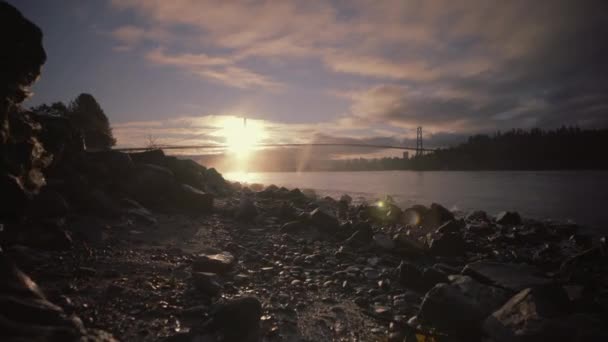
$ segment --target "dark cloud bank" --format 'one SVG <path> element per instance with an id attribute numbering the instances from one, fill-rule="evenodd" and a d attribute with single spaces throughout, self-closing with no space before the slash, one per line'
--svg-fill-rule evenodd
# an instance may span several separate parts
<path id="1" fill-rule="evenodd" d="M 552 128 L 564 125 L 576 125 L 587 128 L 607 127 L 608 121 L 608 1 L 527 1 L 523 2 L 509 2 L 509 11 L 502 18 L 499 8 L 491 13 L 497 17 L 482 21 L 482 25 L 473 25 L 469 33 L 475 37 L 469 45 L 454 52 L 444 51 L 440 54 L 445 61 L 469 48 L 469 54 L 490 58 L 490 66 L 481 72 L 470 75 L 460 73 L 450 76 L 441 76 L 433 80 L 397 85 L 393 84 L 378 86 L 360 95 L 358 115 L 362 118 L 390 122 L 394 124 L 446 127 L 454 131 L 471 133 L 531 127 Z M 488 50 L 502 51 L 502 55 L 483 55 Z M 379 104 L 375 99 L 383 99 Z"/>

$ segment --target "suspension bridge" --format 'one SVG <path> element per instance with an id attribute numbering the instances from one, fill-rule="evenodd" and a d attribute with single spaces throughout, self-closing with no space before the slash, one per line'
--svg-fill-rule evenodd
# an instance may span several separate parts
<path id="1" fill-rule="evenodd" d="M 255 144 L 251 147 L 258 148 L 266 148 L 313 147 L 346 147 L 361 148 L 384 149 L 390 149 L 410 151 L 415 151 L 415 156 L 419 156 L 430 152 L 434 152 L 436 149 L 423 148 L 422 127 L 417 127 L 417 132 L 416 147 L 395 145 L 375 144 L 349 143 L 325 143 L 321 142 L 317 143 L 291 143 Z M 230 146 L 217 144 L 168 145 L 158 145 L 154 144 L 153 146 L 140 147 L 118 148 L 113 149 L 113 150 L 125 152 L 132 152 L 143 151 L 152 149 L 173 150 L 211 149 L 222 150 L 230 149 Z M 245 128 L 247 125 L 247 119 L 243 118 L 243 124 Z"/>

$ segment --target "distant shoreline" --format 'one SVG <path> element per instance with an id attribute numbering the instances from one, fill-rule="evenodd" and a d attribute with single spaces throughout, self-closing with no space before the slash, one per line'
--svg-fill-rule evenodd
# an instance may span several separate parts
<path id="1" fill-rule="evenodd" d="M 230 170 L 226 171 L 221 171 L 222 174 L 241 173 L 318 173 L 329 172 L 333 173 L 342 172 L 393 172 L 398 171 L 421 172 L 532 172 L 536 171 L 549 172 L 562 172 L 573 171 L 580 172 L 608 172 L 608 169 L 599 168 L 597 169 L 423 169 L 419 170 L 415 169 L 398 169 L 376 170 L 262 170 L 240 171 L 234 171 Z"/>

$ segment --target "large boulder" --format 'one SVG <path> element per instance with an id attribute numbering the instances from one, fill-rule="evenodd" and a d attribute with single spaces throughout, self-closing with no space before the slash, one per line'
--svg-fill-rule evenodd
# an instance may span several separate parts
<path id="1" fill-rule="evenodd" d="M 126 192 L 133 198 L 146 206 L 153 208 L 165 207 L 170 201 L 175 190 L 178 185 L 172 172 L 168 169 L 161 166 L 150 164 L 136 164 L 135 170 L 133 175 L 125 186 Z"/>
<path id="2" fill-rule="evenodd" d="M 568 297 L 561 287 L 552 286 L 533 289 L 528 288 L 521 291 L 514 296 L 499 309 L 486 319 L 483 325 L 484 333 L 497 342 L 526 341 L 573 341 L 568 337 L 573 335 L 572 325 L 563 324 L 570 310 Z"/>
<path id="3" fill-rule="evenodd" d="M 359 247 L 364 246 L 368 244 L 372 241 L 374 233 L 373 234 L 372 226 L 367 222 L 359 222 L 352 228 L 354 231 L 344 242 L 344 244 L 353 247 Z"/>
<path id="4" fill-rule="evenodd" d="M 464 221 L 460 220 L 449 220 L 441 225 L 439 228 L 437 228 L 436 232 L 440 234 L 453 233 L 457 233 L 461 231 L 464 227 L 465 226 Z"/>
<path id="5" fill-rule="evenodd" d="M 431 238 L 429 242 L 429 252 L 434 255 L 441 256 L 460 256 L 464 255 L 467 250 L 467 243 L 459 233 L 452 232 L 452 233 L 439 234 Z"/>
<path id="6" fill-rule="evenodd" d="M 110 172 L 110 174 L 106 175 L 112 178 L 129 176 L 134 170 L 135 166 L 129 154 L 117 151 L 108 151 L 86 152 L 87 161 L 96 166 L 101 166 Z"/>
<path id="7" fill-rule="evenodd" d="M 262 306 L 258 299 L 251 297 L 234 299 L 230 301 L 216 306 L 211 313 L 210 319 L 206 324 L 206 330 L 219 335 L 219 340 L 227 342 L 256 342 L 260 340 L 260 319 L 262 315 Z"/>
<path id="8" fill-rule="evenodd" d="M 454 215 L 446 208 L 436 203 L 432 203 L 430 207 L 428 208 L 422 205 L 416 205 L 405 210 L 401 216 L 401 223 L 408 224 L 414 226 L 420 226 L 427 230 L 431 230 L 437 228 L 446 222 L 454 219 Z"/>
<path id="9" fill-rule="evenodd" d="M 427 251 L 426 246 L 405 233 L 397 233 L 393 238 L 394 243 L 395 241 L 396 248 L 399 253 L 403 255 L 410 256 L 419 256 L 424 255 Z"/>
<path id="10" fill-rule="evenodd" d="M 503 225 L 518 225 L 522 223 L 521 217 L 520 217 L 519 213 L 515 212 L 508 211 L 504 211 L 497 214 L 496 219 L 495 217 L 497 223 Z"/>
<path id="11" fill-rule="evenodd" d="M 337 218 L 333 214 L 328 211 L 321 208 L 315 208 L 309 215 L 310 221 L 318 228 L 324 231 L 336 231 L 339 227 L 339 222 Z"/>
<path id="12" fill-rule="evenodd" d="M 235 213 L 235 217 L 239 220 L 244 221 L 250 221 L 257 217 L 258 213 L 258 209 L 253 200 L 247 197 L 242 197 L 239 201 L 239 203 Z"/>
<path id="13" fill-rule="evenodd" d="M 133 153 L 129 153 L 130 157 L 134 163 L 145 164 L 151 164 L 166 167 L 168 166 L 166 157 L 162 149 L 155 149 L 141 152 Z"/>
<path id="14" fill-rule="evenodd" d="M 213 202 L 214 198 L 213 195 L 204 192 L 186 184 L 181 184 L 176 187 L 175 197 L 174 204 L 178 206 L 178 208 L 186 210 L 190 212 L 198 213 L 211 211 L 213 207 Z"/>
<path id="15" fill-rule="evenodd" d="M 291 221 L 286 223 L 281 227 L 280 231 L 283 233 L 297 233 L 305 231 L 310 228 L 306 224 L 299 221 Z"/>
<path id="16" fill-rule="evenodd" d="M 509 291 L 518 292 L 526 288 L 542 286 L 549 284 L 551 280 L 542 276 L 542 271 L 533 266 L 525 264 L 519 264 L 501 263 L 489 261 L 478 261 L 467 265 L 463 270 L 463 274 L 471 277 L 483 283 L 509 290 Z"/>
<path id="17" fill-rule="evenodd" d="M 608 251 L 605 245 L 601 244 L 597 246 L 590 248 L 567 258 L 561 263 L 558 275 L 561 280 L 573 282 L 586 283 L 601 282 L 602 277 L 608 270 Z"/>
<path id="18" fill-rule="evenodd" d="M 473 339 L 479 336 L 484 319 L 509 299 L 506 291 L 479 283 L 469 277 L 463 276 L 452 276 L 451 284 L 441 283 L 437 284 L 425 295 L 418 314 L 419 321 L 454 336 Z"/>

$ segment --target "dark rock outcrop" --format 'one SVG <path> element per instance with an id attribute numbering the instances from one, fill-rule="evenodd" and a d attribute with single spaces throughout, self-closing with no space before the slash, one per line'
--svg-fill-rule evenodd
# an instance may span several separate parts
<path id="1" fill-rule="evenodd" d="M 46 60 L 46 56 L 42 43 L 42 32 L 37 26 L 22 16 L 17 9 L 3 1 L 0 4 L 0 43 L 2 47 L 0 54 L 0 217 L 15 217 L 21 215 L 28 202 L 36 195 L 41 187 L 46 183 L 42 171 L 52 160 L 38 139 L 41 127 L 32 117 L 20 108 L 20 104 L 29 94 L 28 87 L 39 77 L 42 66 Z"/>

